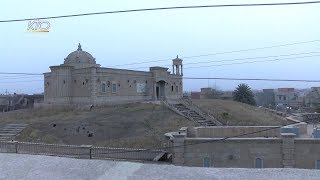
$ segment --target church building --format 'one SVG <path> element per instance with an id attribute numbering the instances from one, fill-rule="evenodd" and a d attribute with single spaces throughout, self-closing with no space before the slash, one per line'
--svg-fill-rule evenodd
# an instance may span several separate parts
<path id="1" fill-rule="evenodd" d="M 87 104 L 96 105 L 102 105 L 110 103 L 145 101 L 157 101 L 163 99 L 178 99 L 182 96 L 183 88 L 182 75 L 183 77 L 182 63 L 182 59 L 177 58 L 173 59 L 172 72 L 168 71 L 168 68 L 162 67 L 150 67 L 148 71 L 140 71 L 120 69 L 100 67 L 96 62 L 95 58 L 89 53 L 82 50 L 80 43 L 77 50 L 69 54 L 64 60 L 63 64 L 55 66 L 50 66 L 51 72 L 44 73 L 44 103 L 48 104 L 83 105 Z"/>

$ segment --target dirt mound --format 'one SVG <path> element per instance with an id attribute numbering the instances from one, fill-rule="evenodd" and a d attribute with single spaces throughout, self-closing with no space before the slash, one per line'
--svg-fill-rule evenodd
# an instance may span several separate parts
<path id="1" fill-rule="evenodd" d="M 94 108 L 90 111 L 67 110 L 61 111 L 56 111 L 40 109 L 28 110 L 24 110 L 2 114 L 0 118 L 1 124 L 9 123 L 26 123 L 31 124 L 15 139 L 19 141 L 70 144 L 90 144 L 100 146 L 143 148 L 155 148 L 164 146 L 167 142 L 164 138 L 164 134 L 171 131 L 176 131 L 184 126 L 195 126 L 194 123 L 176 114 L 165 107 L 159 105 L 143 103 L 134 103 L 104 107 L 102 108 Z"/>

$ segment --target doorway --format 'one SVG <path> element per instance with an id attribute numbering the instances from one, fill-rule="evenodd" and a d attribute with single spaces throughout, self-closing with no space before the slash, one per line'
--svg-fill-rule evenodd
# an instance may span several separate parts
<path id="1" fill-rule="evenodd" d="M 157 82 L 156 87 L 156 94 L 157 100 L 165 99 L 165 83 L 166 85 L 165 81 L 162 80 L 162 81 Z"/>

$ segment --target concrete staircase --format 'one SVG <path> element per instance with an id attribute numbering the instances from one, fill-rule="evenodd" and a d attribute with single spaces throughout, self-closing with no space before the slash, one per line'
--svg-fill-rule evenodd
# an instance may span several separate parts
<path id="1" fill-rule="evenodd" d="M 191 102 L 190 103 L 191 100 L 182 99 L 178 100 L 180 101 L 174 102 L 163 101 L 164 104 L 172 110 L 177 113 L 197 123 L 201 126 L 220 126 L 223 124 L 218 121 L 211 115 L 202 111 L 201 109 Z"/>
<path id="2" fill-rule="evenodd" d="M 17 134 L 18 135 L 27 125 L 28 127 L 28 124 L 8 124 L 4 126 L 5 127 L 0 128 L 0 141 L 6 141 L 13 140 Z"/>

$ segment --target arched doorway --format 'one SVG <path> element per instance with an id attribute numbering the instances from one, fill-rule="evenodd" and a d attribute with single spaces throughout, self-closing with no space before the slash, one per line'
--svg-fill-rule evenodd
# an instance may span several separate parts
<path id="1" fill-rule="evenodd" d="M 165 83 L 166 85 L 165 81 L 161 80 L 162 81 L 158 81 L 156 84 L 156 96 L 157 100 L 164 99 L 165 99 Z"/>

